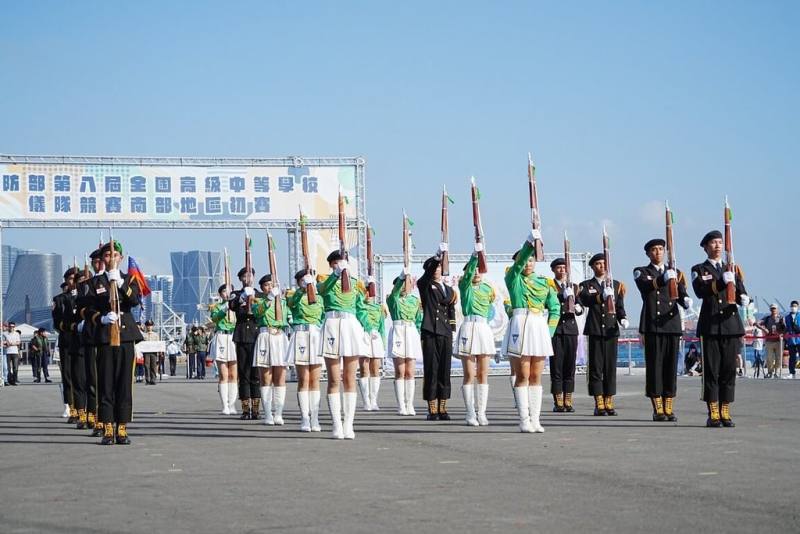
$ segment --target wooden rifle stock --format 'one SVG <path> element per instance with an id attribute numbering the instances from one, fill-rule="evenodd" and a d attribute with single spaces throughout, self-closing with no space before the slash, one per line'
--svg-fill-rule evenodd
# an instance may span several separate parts
<path id="1" fill-rule="evenodd" d="M 372 228 L 367 225 L 366 240 L 367 268 L 368 280 L 367 290 L 369 298 L 375 298 L 377 293 L 376 286 L 374 279 L 374 266 L 372 234 Z"/>
<path id="2" fill-rule="evenodd" d="M 345 201 L 340 187 L 338 199 L 338 232 L 340 248 L 339 249 L 342 259 L 347 260 L 348 256 L 346 242 L 346 229 L 345 206 Z M 349 274 L 346 269 L 341 272 L 340 278 L 341 280 L 341 289 L 343 293 L 347 293 L 351 291 L 351 286 Z"/>
<path id="3" fill-rule="evenodd" d="M 479 194 L 474 177 L 471 180 L 471 191 L 472 205 L 473 223 L 475 234 L 475 244 L 484 244 L 484 239 L 481 220 L 479 202 Z M 486 259 L 485 251 L 482 250 L 477 252 L 478 262 L 478 273 L 485 274 L 488 270 Z"/>
<path id="4" fill-rule="evenodd" d="M 732 235 L 731 222 L 732 216 L 727 197 L 726 196 L 725 201 L 724 217 L 725 233 L 724 246 L 726 258 L 726 270 L 734 274 L 734 277 L 736 272 L 733 252 Z M 730 305 L 736 305 L 736 283 L 734 278 L 734 282 L 728 282 L 726 286 L 726 303 Z"/>
<path id="5" fill-rule="evenodd" d="M 535 176 L 535 167 L 530 153 L 528 153 L 529 200 L 531 211 L 531 221 L 532 229 L 537 230 L 541 233 L 541 221 L 539 205 L 537 184 Z M 534 257 L 536 262 L 544 261 L 544 253 L 542 239 L 536 238 L 534 245 Z"/>
<path id="6" fill-rule="evenodd" d="M 566 287 L 572 288 L 570 252 L 571 246 L 565 231 L 564 238 L 564 254 L 566 278 Z M 566 310 L 568 313 L 575 314 L 575 296 L 572 295 L 566 298 Z"/>
<path id="7" fill-rule="evenodd" d="M 676 262 L 674 249 L 673 232 L 673 216 L 668 204 L 665 205 L 666 231 L 667 261 L 667 268 L 671 270 L 676 270 Z M 668 287 L 669 298 L 672 302 L 679 298 L 677 279 L 674 278 L 669 280 Z"/>
<path id="8" fill-rule="evenodd" d="M 403 264 L 406 274 L 404 282 L 404 287 L 406 294 L 408 294 L 413 291 L 412 279 L 410 273 L 410 263 L 411 247 L 409 225 L 407 216 L 404 211 L 403 218 Z"/>
<path id="9" fill-rule="evenodd" d="M 441 242 L 445 243 L 449 243 L 448 207 L 447 208 L 448 200 L 446 189 L 443 189 L 442 199 L 441 228 Z M 442 276 L 449 276 L 449 251 L 443 251 L 441 257 L 441 262 Z"/>
<path id="10" fill-rule="evenodd" d="M 306 224 L 305 218 L 301 207 L 300 212 L 300 224 L 301 246 L 302 253 L 304 264 L 305 273 L 313 276 L 313 270 L 310 261 L 310 257 Z M 313 304 L 317 302 L 316 288 L 314 283 L 309 283 L 305 288 L 307 300 L 309 304 Z"/>
<path id="11" fill-rule="evenodd" d="M 605 259 L 606 274 L 604 284 L 605 287 L 610 287 L 614 292 L 613 278 L 611 268 L 610 241 L 604 227 L 603 232 L 603 248 Z M 616 295 L 615 292 L 611 296 L 606 298 L 607 313 L 612 314 L 616 314 L 615 299 Z"/>
<path id="12" fill-rule="evenodd" d="M 268 255 L 269 269 L 273 287 L 280 287 L 278 275 L 274 242 L 270 232 L 267 233 Z M 276 322 L 283 322 L 283 313 L 281 295 L 274 297 L 275 317 Z"/>

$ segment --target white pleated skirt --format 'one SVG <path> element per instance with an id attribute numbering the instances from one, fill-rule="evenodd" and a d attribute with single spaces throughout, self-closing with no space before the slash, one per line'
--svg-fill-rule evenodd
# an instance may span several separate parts
<path id="1" fill-rule="evenodd" d="M 503 352 L 511 357 L 529 356 L 539 356 L 548 357 L 554 355 L 547 320 L 547 315 L 543 312 L 536 312 L 526 309 L 515 309 L 503 342 Z"/>
<path id="2" fill-rule="evenodd" d="M 293 328 L 293 332 L 289 342 L 287 353 L 287 360 L 290 365 L 319 365 L 325 363 L 320 351 L 321 328 L 316 325 L 299 325 Z"/>
<path id="3" fill-rule="evenodd" d="M 326 312 L 325 319 L 322 326 L 322 335 L 320 341 L 320 351 L 324 358 L 335 358 L 365 356 L 369 351 L 366 343 L 364 330 L 354 315 L 346 312 Z"/>
<path id="4" fill-rule="evenodd" d="M 222 363 L 237 362 L 235 344 L 234 344 L 232 334 L 221 332 L 217 332 L 213 337 L 210 345 L 209 354 L 209 359 Z"/>
<path id="5" fill-rule="evenodd" d="M 420 334 L 414 323 L 407 321 L 394 321 L 388 337 L 387 356 L 394 358 L 398 358 L 413 359 L 420 362 L 423 360 Z"/>
<path id="6" fill-rule="evenodd" d="M 288 364 L 287 358 L 288 340 L 286 334 L 281 330 L 273 329 L 262 327 L 256 340 L 254 349 L 253 366 L 258 367 L 287 366 Z"/>
<path id="7" fill-rule="evenodd" d="M 381 334 L 377 330 L 369 333 L 365 333 L 365 342 L 368 348 L 367 357 L 380 359 L 384 358 L 386 351 Z"/>
<path id="8" fill-rule="evenodd" d="M 493 332 L 487 320 L 483 317 L 470 315 L 464 318 L 458 332 L 456 349 L 458 355 L 463 356 L 494 355 L 496 351 Z"/>

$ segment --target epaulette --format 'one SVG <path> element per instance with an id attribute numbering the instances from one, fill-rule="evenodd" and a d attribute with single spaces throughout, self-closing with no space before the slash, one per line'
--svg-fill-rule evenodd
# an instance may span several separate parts
<path id="1" fill-rule="evenodd" d="M 356 283 L 356 286 L 359 291 L 366 294 L 367 290 L 366 286 L 363 282 L 363 281 L 359 279 Z"/>
<path id="2" fill-rule="evenodd" d="M 546 278 L 548 284 L 552 289 L 556 290 L 558 289 L 554 279 L 550 278 Z"/>
<path id="3" fill-rule="evenodd" d="M 626 293 L 626 289 L 627 290 L 625 285 L 623 282 L 619 281 L 619 293 L 621 297 L 624 297 Z"/>
<path id="4" fill-rule="evenodd" d="M 329 275 L 322 274 L 318 274 L 317 277 L 317 282 L 320 283 L 325 281 L 329 276 Z"/>
<path id="5" fill-rule="evenodd" d="M 685 284 L 686 282 L 686 278 L 684 272 L 680 271 L 679 270 L 677 280 L 679 284 Z"/>
<path id="6" fill-rule="evenodd" d="M 739 264 L 735 264 L 735 272 L 736 276 L 740 277 L 743 283 L 744 281 L 744 274 Z"/>
<path id="7" fill-rule="evenodd" d="M 290 298 L 296 293 L 297 289 L 293 288 L 287 289 L 287 290 L 284 298 Z"/>

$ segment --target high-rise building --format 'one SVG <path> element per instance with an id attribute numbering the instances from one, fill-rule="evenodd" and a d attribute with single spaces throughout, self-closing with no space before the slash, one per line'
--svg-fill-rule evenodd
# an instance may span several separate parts
<path id="1" fill-rule="evenodd" d="M 51 308 L 52 298 L 61 292 L 60 285 L 63 279 L 62 259 L 60 255 L 52 253 L 29 252 L 17 257 L 10 279 L 7 294 L 4 303 L 4 318 L 19 323 L 30 321 L 34 326 L 52 329 Z"/>
<path id="2" fill-rule="evenodd" d="M 203 251 L 190 251 L 186 252 L 171 252 L 171 261 L 173 277 L 172 308 L 177 312 L 183 312 L 186 324 L 203 321 L 207 318 L 207 314 L 200 310 L 198 306 L 204 307 L 210 302 L 211 296 L 216 294 L 216 290 L 222 282 L 223 272 L 223 265 L 222 256 L 219 252 Z"/>
<path id="3" fill-rule="evenodd" d="M 152 275 L 146 277 L 149 288 L 153 291 L 161 291 L 162 302 L 171 308 L 173 304 L 173 276 L 169 275 Z M 152 312 L 153 308 L 152 301 L 152 294 L 142 299 L 142 307 L 143 311 L 142 316 L 147 319 L 152 319 Z"/>
<path id="4" fill-rule="evenodd" d="M 4 297 L 6 296 L 11 277 L 17 257 L 21 255 L 28 254 L 29 250 L 22 249 L 8 245 L 2 245 L 2 262 L 1 266 L 2 272 L 2 292 Z"/>

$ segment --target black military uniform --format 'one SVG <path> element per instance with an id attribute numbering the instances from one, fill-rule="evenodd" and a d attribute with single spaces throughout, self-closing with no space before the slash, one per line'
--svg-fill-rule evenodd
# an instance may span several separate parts
<path id="1" fill-rule="evenodd" d="M 423 266 L 424 272 L 417 282 L 423 313 L 423 319 L 421 327 L 421 339 L 424 371 L 423 384 L 423 397 L 428 403 L 428 420 L 450 420 L 446 405 L 451 393 L 450 371 L 451 367 L 453 333 L 455 329 L 455 305 L 457 297 L 455 291 L 444 283 L 437 283 L 433 281 L 434 272 L 440 264 L 440 255 L 426 259 Z"/>
<path id="2" fill-rule="evenodd" d="M 736 304 L 727 304 L 725 296 L 726 284 L 723 279 L 723 274 L 727 268 L 724 263 L 708 260 L 692 267 L 692 283 L 695 294 L 703 301 L 697 325 L 697 334 L 701 339 L 701 349 L 703 361 L 703 400 L 707 403 L 709 415 L 706 426 L 715 427 L 723 426 L 730 427 L 735 426 L 731 418 L 729 405 L 734 399 L 737 356 L 741 347 L 741 338 L 744 334 L 744 327 Z M 749 301 L 743 280 L 743 276 L 737 264 L 735 272 L 736 298 L 737 302 Z M 711 239 L 721 239 L 722 235 L 718 230 L 707 233 L 701 242 L 703 248 Z"/>
<path id="3" fill-rule="evenodd" d="M 105 275 L 92 277 L 91 284 L 94 296 L 87 300 L 87 305 L 82 310 L 82 319 L 94 328 L 94 340 L 97 347 L 97 376 L 98 416 L 104 427 L 102 444 L 109 445 L 115 441 L 114 423 L 116 423 L 116 444 L 130 444 L 126 426 L 132 419 L 132 394 L 133 368 L 135 360 L 135 343 L 144 339 L 130 310 L 140 304 L 138 284 L 125 273 L 120 273 L 122 285 L 110 280 L 108 270 Z M 112 311 L 110 299 L 111 284 L 118 284 L 120 340 L 119 346 L 111 346 L 111 324 L 103 324 L 103 318 Z M 103 254 L 110 250 L 110 243 L 100 248 Z M 117 252 L 123 253 L 119 242 L 115 242 Z"/>
<path id="4" fill-rule="evenodd" d="M 76 293 L 70 288 L 74 287 L 74 279 L 78 271 L 73 266 L 64 273 L 63 293 L 53 298 L 53 306 L 52 315 L 54 327 L 58 332 L 59 362 L 62 380 L 62 392 L 64 404 L 69 405 L 69 414 L 68 423 L 78 423 L 79 427 L 86 424 L 85 404 L 83 397 L 85 386 L 85 376 L 82 370 L 77 370 L 79 346 L 79 342 L 76 327 L 78 321 L 77 312 Z"/>
<path id="5" fill-rule="evenodd" d="M 577 284 L 572 284 L 576 305 L 575 314 L 567 311 L 567 300 L 564 295 L 567 282 L 554 279 L 553 282 L 561 308 L 559 322 L 552 338 L 553 354 L 550 358 L 551 393 L 554 399 L 554 412 L 574 412 L 572 396 L 575 384 L 575 370 L 579 330 L 575 315 L 581 315 L 583 311 L 582 306 L 577 302 L 578 288 Z M 549 265 L 554 272 L 556 267 L 567 264 L 564 258 L 558 258 Z"/>
<path id="6" fill-rule="evenodd" d="M 644 341 L 646 372 L 646 396 L 651 399 L 654 421 L 677 421 L 673 408 L 673 399 L 676 395 L 677 383 L 677 367 L 680 339 L 683 332 L 682 321 L 678 305 L 688 309 L 688 297 L 685 275 L 680 271 L 675 272 L 678 294 L 677 300 L 670 300 L 666 265 L 659 266 L 651 264 L 633 270 L 635 282 L 641 294 L 643 302 L 638 329 Z M 644 247 L 646 253 L 654 246 L 666 246 L 664 239 L 654 239 L 647 242 Z"/>
<path id="7" fill-rule="evenodd" d="M 588 310 L 583 334 L 588 336 L 588 392 L 595 400 L 594 414 L 600 416 L 617 414 L 613 397 L 616 393 L 617 342 L 619 335 L 619 325 L 626 317 L 624 306 L 624 297 L 626 290 L 624 284 L 616 280 L 613 281 L 615 304 L 615 313 L 609 313 L 603 293 L 605 284 L 592 277 L 579 285 L 578 302 Z M 606 259 L 601 252 L 590 259 L 590 266 L 599 260 Z"/>
<path id="8" fill-rule="evenodd" d="M 229 302 L 229 307 L 236 315 L 236 325 L 234 330 L 233 339 L 236 347 L 239 395 L 242 407 L 241 419 L 258 419 L 260 407 L 260 379 L 258 369 L 252 366 L 255 342 L 258 336 L 259 328 L 251 310 L 247 305 L 247 298 L 243 289 L 232 292 Z M 246 271 L 243 267 L 237 275 L 240 279 L 245 275 Z M 263 298 L 262 294 L 256 291 L 253 298 Z M 253 279 L 256 273 L 251 272 Z"/>
<path id="9" fill-rule="evenodd" d="M 80 325 L 80 341 L 83 353 L 86 381 L 85 391 L 86 395 L 87 427 L 92 430 L 92 436 L 96 437 L 101 435 L 103 431 L 103 425 L 98 416 L 97 377 L 97 348 L 95 338 L 95 326 L 93 322 L 84 320 Z M 78 304 L 79 312 L 95 297 L 94 288 L 97 277 L 105 275 L 103 270 L 98 273 L 91 274 L 78 285 Z M 90 258 L 94 263 L 101 256 L 100 248 L 91 253 Z"/>

